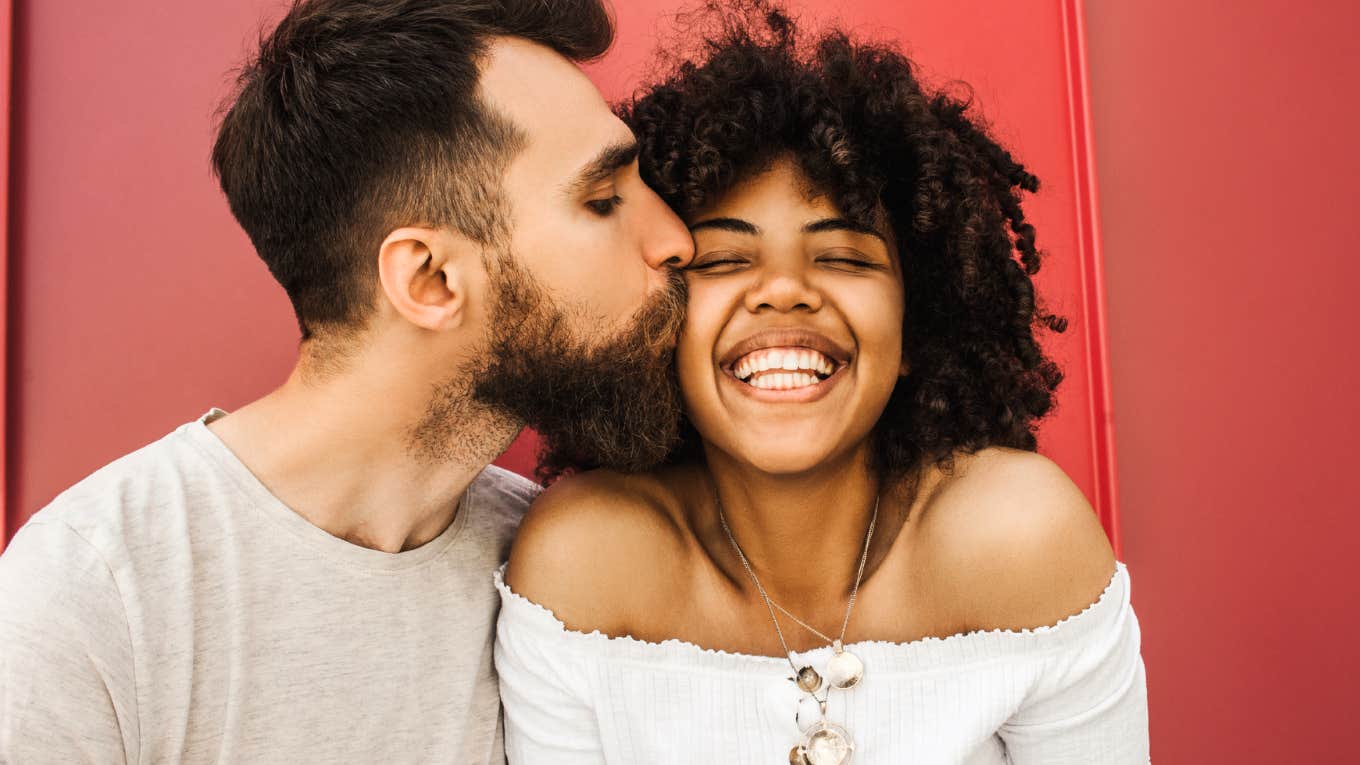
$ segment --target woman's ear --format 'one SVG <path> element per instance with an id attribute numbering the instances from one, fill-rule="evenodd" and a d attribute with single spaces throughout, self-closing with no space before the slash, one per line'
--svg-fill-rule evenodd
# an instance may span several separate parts
<path id="1" fill-rule="evenodd" d="M 476 281 L 469 272 L 470 268 L 481 266 L 480 248 L 462 236 L 450 231 L 419 227 L 407 227 L 393 230 L 380 245 L 378 265 L 380 286 L 387 300 L 399 314 L 415 325 L 435 332 L 457 328 L 465 319 L 468 308 L 469 286 Z"/>

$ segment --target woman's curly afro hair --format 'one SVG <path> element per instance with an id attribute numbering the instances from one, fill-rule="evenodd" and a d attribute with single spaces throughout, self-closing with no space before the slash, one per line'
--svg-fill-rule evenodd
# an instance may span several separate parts
<path id="1" fill-rule="evenodd" d="M 876 469 L 886 477 L 903 477 L 928 464 L 951 466 L 953 455 L 995 445 L 1034 451 L 1037 421 L 1051 411 L 1062 373 L 1036 342 L 1037 330 L 1065 331 L 1066 321 L 1039 309 L 1031 276 L 1041 268 L 1034 227 L 1026 221 L 1019 194 L 1038 190 L 1039 182 L 969 114 L 969 102 L 922 86 L 912 62 L 891 45 L 860 40 L 836 29 L 805 40 L 792 17 L 767 0 L 711 0 L 694 18 L 700 48 L 697 54 L 676 53 L 668 74 L 618 109 L 639 140 L 642 178 L 683 218 L 695 213 L 737 183 L 786 156 L 850 219 L 872 226 L 885 211 L 898 245 L 905 285 L 904 351 L 911 373 L 899 381 L 874 431 Z"/>

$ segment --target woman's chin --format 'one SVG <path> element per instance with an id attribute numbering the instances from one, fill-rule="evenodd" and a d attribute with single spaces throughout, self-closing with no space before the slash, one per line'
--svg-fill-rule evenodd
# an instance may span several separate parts
<path id="1" fill-rule="evenodd" d="M 794 476 L 811 472 L 823 467 L 834 460 L 836 450 L 830 445 L 780 443 L 782 444 L 742 444 L 729 452 L 738 461 L 761 473 L 778 476 Z"/>

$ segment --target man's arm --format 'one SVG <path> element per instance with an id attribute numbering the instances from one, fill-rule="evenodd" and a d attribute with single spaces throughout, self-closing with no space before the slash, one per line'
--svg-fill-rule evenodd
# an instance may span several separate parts
<path id="1" fill-rule="evenodd" d="M 105 560 L 80 534 L 59 519 L 38 518 L 21 529 L 0 559 L 0 763 L 88 762 L 92 763 L 137 762 L 138 756 L 135 670 L 125 609 L 114 578 Z"/>

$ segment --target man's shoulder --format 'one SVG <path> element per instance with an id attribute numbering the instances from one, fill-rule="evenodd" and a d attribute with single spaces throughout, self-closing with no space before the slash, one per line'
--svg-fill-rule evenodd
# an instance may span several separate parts
<path id="1" fill-rule="evenodd" d="M 543 490 L 540 485 L 517 473 L 495 465 L 488 465 L 473 480 L 469 490 L 475 501 L 502 522 L 514 527 L 518 526 L 530 506 Z"/>
<path id="2" fill-rule="evenodd" d="M 166 539 L 182 542 L 188 535 L 178 532 L 189 525 L 186 484 L 191 483 L 190 474 L 204 471 L 204 458 L 190 442 L 192 422 L 139 449 L 114 460 L 61 493 L 19 529 L 0 559 L 0 619 L 14 629 L 23 624 L 40 634 L 44 630 L 60 631 L 72 640 L 91 635 L 127 635 L 122 588 L 134 584 L 144 572 L 158 577 L 167 571 Z M 138 565 L 142 560 L 154 558 L 153 566 Z"/>
<path id="3" fill-rule="evenodd" d="M 181 426 L 157 440 L 110 462 L 62 492 L 33 516 L 33 521 L 62 524 L 69 527 L 101 552 L 111 549 L 125 549 L 128 537 L 162 528 L 166 513 L 184 513 L 188 485 L 205 470 L 205 456 L 195 448 L 189 431 L 196 423 Z"/>

